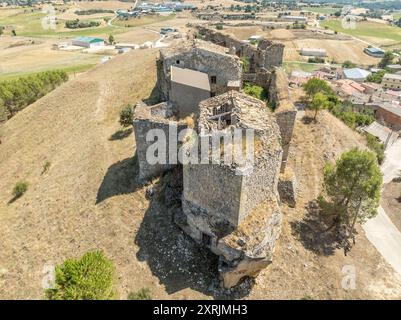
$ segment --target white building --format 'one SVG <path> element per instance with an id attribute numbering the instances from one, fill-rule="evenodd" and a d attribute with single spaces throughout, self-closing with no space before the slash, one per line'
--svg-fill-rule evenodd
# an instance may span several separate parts
<path id="1" fill-rule="evenodd" d="M 317 48 L 301 48 L 300 53 L 301 55 L 306 56 L 322 57 L 326 57 L 327 55 L 327 53 L 325 49 Z"/>

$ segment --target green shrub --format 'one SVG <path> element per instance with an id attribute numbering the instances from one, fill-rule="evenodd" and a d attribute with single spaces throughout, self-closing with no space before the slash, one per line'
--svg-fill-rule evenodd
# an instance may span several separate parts
<path id="1" fill-rule="evenodd" d="M 18 181 L 14 187 L 12 192 L 15 199 L 20 197 L 27 191 L 28 187 L 28 182 L 24 181 Z"/>
<path id="2" fill-rule="evenodd" d="M 324 63 L 325 61 L 325 59 L 320 57 L 311 57 L 309 58 L 308 59 L 308 63 Z"/>
<path id="3" fill-rule="evenodd" d="M 149 289 L 147 288 L 143 288 L 138 291 L 134 293 L 132 291 L 128 296 L 128 300 L 152 300 L 151 294 Z"/>
<path id="4" fill-rule="evenodd" d="M 361 112 L 353 111 L 352 104 L 346 101 L 342 102 L 339 101 L 335 102 L 333 100 L 331 105 L 330 103 L 329 109 L 332 114 L 344 122 L 348 126 L 354 129 L 357 127 L 370 125 L 375 119 L 373 114 L 368 112 Z"/>
<path id="5" fill-rule="evenodd" d="M 367 146 L 376 154 L 377 158 L 379 164 L 382 164 L 384 162 L 385 156 L 385 149 L 384 144 L 379 141 L 376 137 L 372 135 L 367 133 L 366 136 L 367 142 Z"/>
<path id="6" fill-rule="evenodd" d="M 55 288 L 46 290 L 46 295 L 48 299 L 53 300 L 112 300 L 115 296 L 113 289 L 113 281 L 115 269 L 111 261 L 106 258 L 101 251 L 94 251 L 85 253 L 80 259 L 68 259 L 61 265 L 56 267 L 56 271 Z"/>
<path id="7" fill-rule="evenodd" d="M 74 12 L 75 14 L 80 15 L 89 15 L 101 13 L 114 13 L 114 11 L 113 10 L 103 9 L 89 9 L 87 10 L 78 10 Z"/>
<path id="8" fill-rule="evenodd" d="M 242 58 L 241 59 L 242 65 L 242 69 L 244 73 L 245 73 L 249 72 L 249 68 L 250 64 L 248 59 L 244 57 Z"/>
<path id="9" fill-rule="evenodd" d="M 133 112 L 132 106 L 128 105 L 123 109 L 121 110 L 120 115 L 120 121 L 119 119 L 120 124 L 124 127 L 128 127 L 128 126 L 132 125 L 134 113 Z"/>
<path id="10" fill-rule="evenodd" d="M 371 73 L 371 74 L 367 76 L 366 81 L 368 82 L 381 83 L 382 80 L 386 72 L 385 70 L 381 70 L 375 73 Z"/>
<path id="11" fill-rule="evenodd" d="M 76 20 L 67 20 L 65 23 L 65 27 L 70 29 L 87 28 L 92 27 L 96 27 L 100 25 L 100 22 L 96 21 L 81 21 L 78 19 L 74 19 Z"/>
<path id="12" fill-rule="evenodd" d="M 260 100 L 265 101 L 267 100 L 267 93 L 265 89 L 259 86 L 247 82 L 244 83 L 243 91 L 247 94 L 256 98 Z"/>

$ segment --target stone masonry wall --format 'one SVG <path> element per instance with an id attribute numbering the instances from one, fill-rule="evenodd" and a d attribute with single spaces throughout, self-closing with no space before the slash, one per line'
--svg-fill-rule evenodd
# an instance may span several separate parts
<path id="1" fill-rule="evenodd" d="M 169 146 L 168 139 L 171 126 L 177 128 L 177 134 L 188 126 L 184 125 L 178 124 L 172 121 L 168 121 L 164 122 L 152 119 L 135 119 L 133 123 L 136 145 L 136 152 L 138 160 L 139 166 L 139 174 L 140 178 L 145 179 L 149 179 L 154 177 L 172 168 L 175 164 L 169 164 L 168 154 L 168 150 Z M 166 154 L 167 164 L 149 164 L 146 158 L 146 154 L 148 147 L 154 143 L 153 141 L 151 142 L 146 142 L 146 136 L 150 129 L 161 129 L 164 133 L 166 137 L 167 141 L 167 145 Z"/>
<path id="2" fill-rule="evenodd" d="M 280 167 L 282 160 L 282 150 L 278 150 L 274 152 L 269 152 L 256 161 L 255 162 L 252 173 L 244 177 L 242 184 L 241 200 L 240 221 L 256 206 L 268 197 L 272 197 L 273 198 L 277 196 L 277 187 L 280 171 Z"/>
<path id="3" fill-rule="evenodd" d="M 234 226 L 238 226 L 239 217 L 242 181 L 243 177 L 238 175 L 227 167 L 216 164 L 189 164 L 183 166 L 183 174 L 184 188 L 183 199 L 205 209 L 209 215 L 219 217 L 227 221 Z"/>
<path id="4" fill-rule="evenodd" d="M 229 81 L 239 81 L 242 77 L 242 68 L 241 63 L 238 58 L 232 57 L 203 49 L 201 48 L 194 48 L 193 50 L 180 53 L 168 58 L 160 58 L 157 63 L 158 69 L 158 87 L 164 100 L 169 100 L 168 94 L 171 88 L 170 77 L 170 67 L 174 66 L 182 68 L 186 68 L 206 73 L 209 75 L 209 82 L 211 87 L 211 91 L 217 95 L 221 94 L 227 91 L 227 85 Z M 212 83 L 211 78 L 212 76 L 216 77 L 216 83 Z"/>
<path id="5" fill-rule="evenodd" d="M 280 129 L 283 151 L 283 156 L 281 169 L 282 173 L 285 170 L 288 158 L 290 145 L 293 134 L 297 115 L 297 111 L 294 105 L 291 101 L 288 86 L 288 79 L 285 72 L 282 68 L 275 68 L 269 90 L 269 100 L 276 105 L 275 116 Z"/>
<path id="6" fill-rule="evenodd" d="M 244 57 L 248 59 L 250 63 L 251 72 L 259 72 L 263 69 L 269 70 L 274 67 L 282 64 L 283 59 L 284 45 L 279 43 L 275 43 L 268 40 L 262 40 L 258 47 L 256 47 L 226 34 L 202 26 L 198 26 L 198 31 L 204 38 L 206 40 L 230 49 L 235 48 L 235 54 L 240 57 Z"/>

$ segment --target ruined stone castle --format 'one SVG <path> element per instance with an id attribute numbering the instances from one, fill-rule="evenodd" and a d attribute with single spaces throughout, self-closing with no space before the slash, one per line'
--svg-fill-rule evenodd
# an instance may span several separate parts
<path id="1" fill-rule="evenodd" d="M 295 180 L 285 170 L 297 111 L 290 102 L 286 75 L 280 67 L 283 51 L 281 46 L 264 39 L 256 47 L 211 30 L 205 28 L 200 30 L 205 40 L 197 39 L 177 41 L 167 48 L 163 48 L 157 61 L 158 71 L 157 85 L 163 102 L 150 106 L 138 104 L 135 111 L 134 127 L 140 178 L 149 179 L 178 166 L 182 169 L 182 189 L 180 205 L 171 208 L 175 223 L 194 240 L 219 256 L 219 271 L 222 283 L 227 288 L 234 286 L 245 276 L 255 276 L 272 261 L 275 244 L 280 232 L 282 218 L 279 204 L 282 200 L 291 203 L 295 202 Z M 178 152 L 178 145 L 172 145 L 182 130 L 190 127 L 197 132 L 197 139 L 186 139 L 184 151 L 202 148 L 198 141 L 206 141 L 207 145 L 222 136 L 232 137 L 234 129 L 244 133 L 251 129 L 254 133 L 252 140 L 253 150 L 251 162 L 247 157 L 233 162 L 226 162 L 224 156 L 213 161 L 175 164 L 168 160 L 167 152 L 171 147 Z M 167 163 L 148 163 L 146 154 L 153 142 L 147 135 L 150 129 L 160 129 L 169 139 L 164 151 Z M 241 92 L 242 82 L 246 79 L 268 89 L 269 101 L 275 101 L 276 109 L 274 113 L 267 107 L 266 103 Z M 248 146 L 238 145 L 233 138 L 225 153 L 244 149 Z M 244 74 L 241 59 L 251 60 L 250 72 Z"/>

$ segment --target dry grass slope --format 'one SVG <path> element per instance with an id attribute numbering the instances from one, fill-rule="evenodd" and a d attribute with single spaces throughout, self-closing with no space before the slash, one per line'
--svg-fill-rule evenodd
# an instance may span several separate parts
<path id="1" fill-rule="evenodd" d="M 67 258 L 80 256 L 87 251 L 95 249 L 103 250 L 116 266 L 118 275 L 116 289 L 120 298 L 126 298 L 129 292 L 135 292 L 144 287 L 150 288 L 152 297 L 181 299 L 190 298 L 220 297 L 222 293 L 214 289 L 216 282 L 214 275 L 216 261 L 204 250 L 198 248 L 173 225 L 163 206 L 155 198 L 150 202 L 145 199 L 145 189 L 135 184 L 133 135 L 128 132 L 119 133 L 118 115 L 123 106 L 149 96 L 155 82 L 156 73 L 155 64 L 156 50 L 138 50 L 118 57 L 68 82 L 16 115 L 1 128 L 0 167 L 0 298 L 22 299 L 43 299 L 41 284 L 44 264 L 59 264 Z M 299 298 L 309 295 L 315 298 L 365 298 L 400 297 L 400 282 L 361 233 L 356 246 L 346 258 L 340 250 L 329 256 L 319 255 L 305 248 L 292 226 L 306 215 L 305 204 L 316 197 L 319 191 L 324 163 L 335 158 L 338 154 L 356 145 L 363 145 L 363 139 L 327 113 L 321 113 L 320 123 L 307 125 L 299 121 L 296 128 L 294 148 L 291 160 L 299 179 L 300 201 L 295 209 L 284 208 L 284 226 L 273 264 L 258 277 L 249 297 L 258 299 Z M 352 291 L 341 290 L 341 268 L 347 264 L 355 265 L 357 272 L 357 289 Z M 27 193 L 9 205 L 12 188 L 18 180 L 27 180 L 30 184 Z M 52 163 L 47 172 L 42 174 L 45 161 Z"/>

